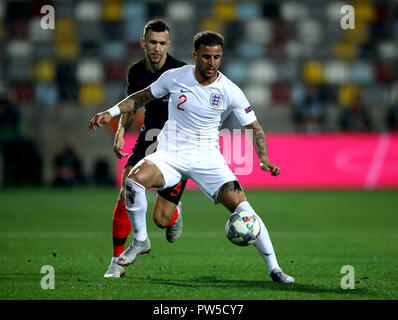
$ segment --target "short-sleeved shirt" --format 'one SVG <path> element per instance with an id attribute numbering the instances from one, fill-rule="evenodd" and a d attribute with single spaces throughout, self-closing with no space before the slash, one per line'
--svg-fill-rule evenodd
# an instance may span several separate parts
<path id="1" fill-rule="evenodd" d="M 220 71 L 217 79 L 209 85 L 205 86 L 199 84 L 194 75 L 195 69 L 195 65 L 187 65 L 180 68 L 170 70 L 166 72 L 155 82 L 151 86 L 151 93 L 156 98 L 160 98 L 169 94 L 169 110 L 168 120 L 162 130 L 158 137 L 159 144 L 157 149 L 170 150 L 191 150 L 196 147 L 203 147 L 218 148 L 219 130 L 222 122 L 230 112 L 233 112 L 243 127 L 255 121 L 256 117 L 253 109 L 241 89 L 224 75 Z"/>
<path id="2" fill-rule="evenodd" d="M 166 61 L 161 69 L 154 73 L 153 73 L 146 68 L 146 58 L 143 59 L 131 66 L 128 72 L 128 87 L 127 91 L 128 95 L 146 88 L 155 81 L 166 71 L 173 68 L 178 68 L 186 64 L 185 63 L 174 58 L 170 55 L 167 55 Z M 144 125 L 142 130 L 146 131 L 152 128 L 162 129 L 168 118 L 168 96 L 149 102 L 145 107 L 145 114 Z"/>

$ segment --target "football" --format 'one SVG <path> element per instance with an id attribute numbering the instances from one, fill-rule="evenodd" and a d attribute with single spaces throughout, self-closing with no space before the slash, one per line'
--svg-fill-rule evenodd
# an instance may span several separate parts
<path id="1" fill-rule="evenodd" d="M 255 242 L 259 235 L 261 231 L 261 226 L 255 214 L 249 212 L 243 211 L 239 211 L 231 214 L 228 218 L 225 225 L 225 233 L 227 238 L 234 244 L 241 246 L 246 246 L 251 244 Z"/>

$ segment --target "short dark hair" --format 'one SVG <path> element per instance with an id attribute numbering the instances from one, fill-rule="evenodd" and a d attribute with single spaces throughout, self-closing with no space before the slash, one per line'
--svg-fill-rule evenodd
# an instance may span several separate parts
<path id="1" fill-rule="evenodd" d="M 221 34 L 211 31 L 204 31 L 195 35 L 193 42 L 195 52 L 196 50 L 197 52 L 200 46 L 200 45 L 209 46 L 221 45 L 223 48 L 224 44 L 224 38 Z"/>
<path id="2" fill-rule="evenodd" d="M 148 31 L 151 30 L 155 32 L 161 32 L 168 31 L 170 34 L 170 29 L 167 23 L 164 21 L 160 19 L 153 19 L 155 20 L 150 20 L 145 26 L 143 35 L 145 39 L 145 37 Z"/>

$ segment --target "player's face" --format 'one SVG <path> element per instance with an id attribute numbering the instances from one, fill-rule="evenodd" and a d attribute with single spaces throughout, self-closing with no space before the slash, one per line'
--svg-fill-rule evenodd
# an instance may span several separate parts
<path id="1" fill-rule="evenodd" d="M 146 55 L 152 64 L 158 64 L 166 59 L 166 54 L 170 44 L 169 31 L 157 32 L 150 30 L 146 34 L 144 40 L 143 37 L 140 41 L 141 46 L 146 50 Z"/>
<path id="2" fill-rule="evenodd" d="M 211 46 L 207 46 L 201 45 L 198 50 L 193 53 L 196 62 L 196 66 L 200 74 L 203 78 L 208 80 L 214 78 L 212 77 L 217 77 L 217 72 L 219 68 L 221 63 L 222 53 L 222 46 L 218 45 Z"/>

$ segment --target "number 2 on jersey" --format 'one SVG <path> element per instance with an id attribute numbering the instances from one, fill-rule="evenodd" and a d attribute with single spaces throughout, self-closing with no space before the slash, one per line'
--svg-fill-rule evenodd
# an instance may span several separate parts
<path id="1" fill-rule="evenodd" d="M 184 111 L 184 109 L 180 107 L 180 106 L 186 102 L 187 101 L 187 97 L 185 95 L 181 95 L 180 97 L 179 95 L 179 99 L 180 99 L 184 100 L 182 101 L 177 105 L 177 109 L 183 111 Z"/>

